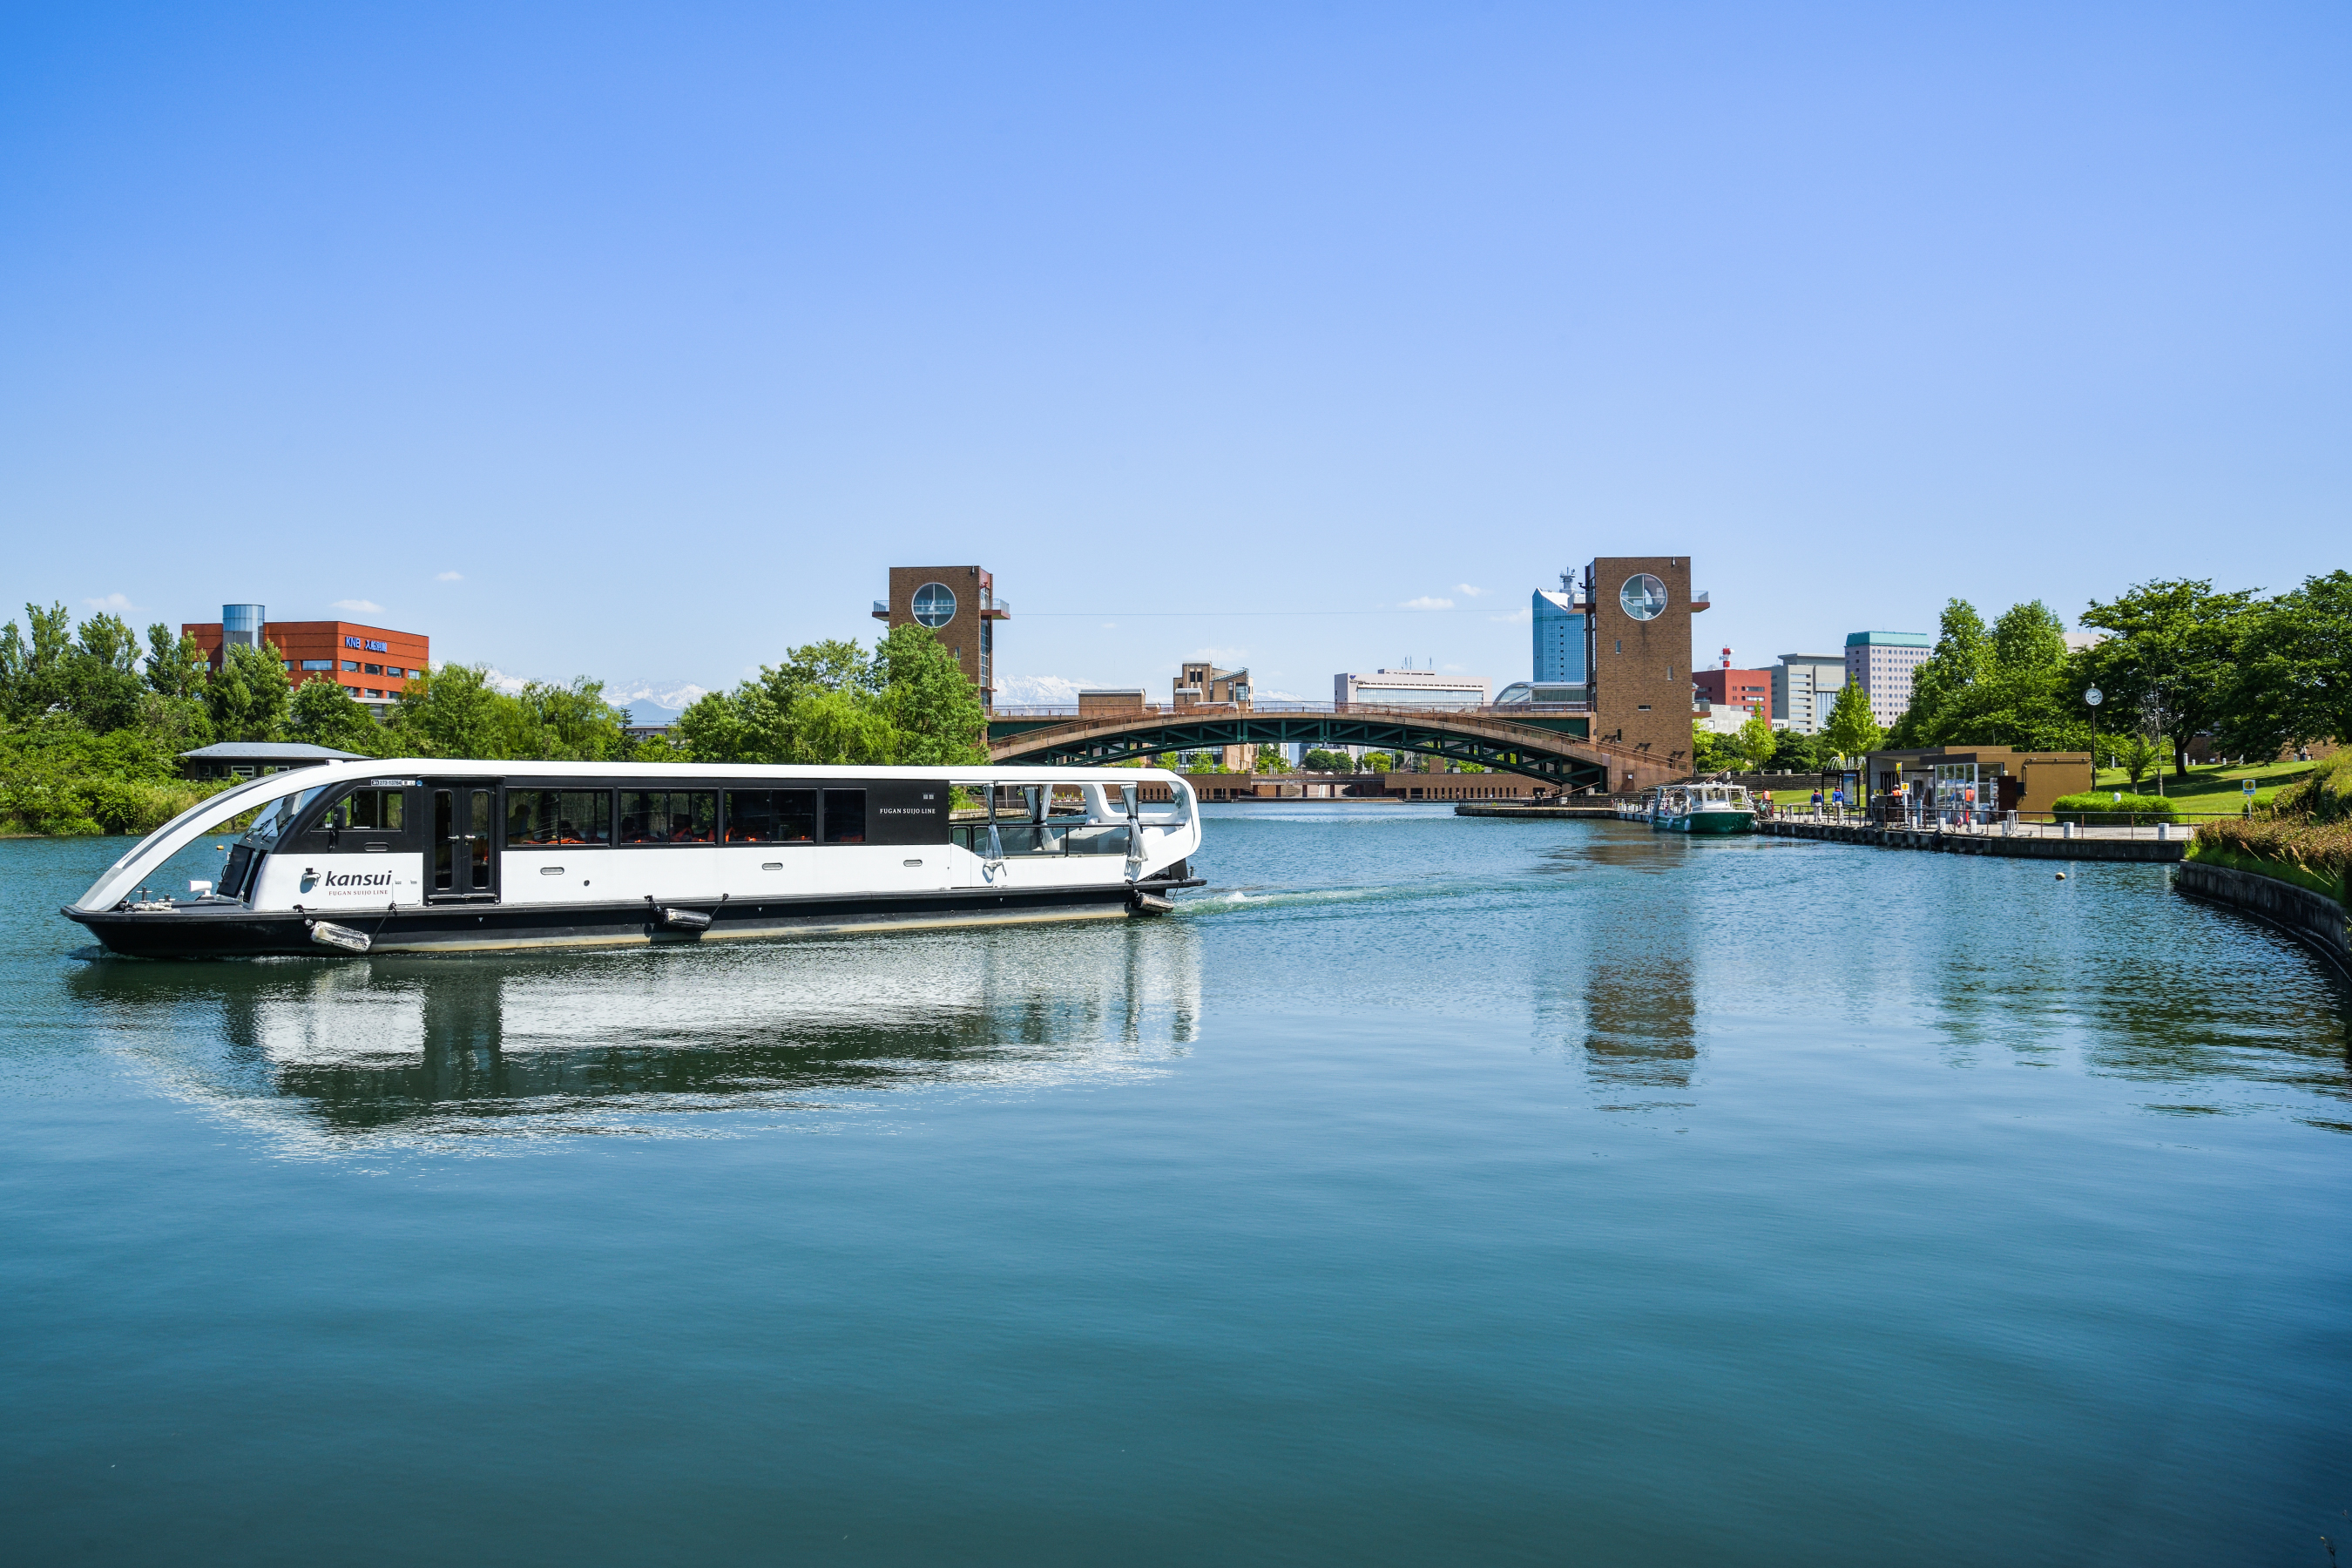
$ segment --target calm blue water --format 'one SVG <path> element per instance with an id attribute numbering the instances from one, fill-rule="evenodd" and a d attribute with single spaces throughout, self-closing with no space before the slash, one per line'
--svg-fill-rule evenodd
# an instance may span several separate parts
<path id="1" fill-rule="evenodd" d="M 165 964 L 73 959 L 79 933 L 54 914 L 123 844 L 1 843 L 0 1536 L 16 1562 L 1003 1563 L 2317 1563 L 2352 1494 L 2352 1103 L 2345 994 L 2302 951 L 2256 925 L 2171 895 L 2159 868 L 2005 862 L 1779 841 L 1693 843 L 1612 824 L 1491 822 L 1412 808 L 1222 811 L 1200 864 L 1216 885 L 1161 921 L 601 955 Z"/>

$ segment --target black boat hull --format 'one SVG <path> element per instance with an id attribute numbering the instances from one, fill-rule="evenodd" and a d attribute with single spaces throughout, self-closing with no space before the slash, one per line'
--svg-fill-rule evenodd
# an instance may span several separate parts
<path id="1" fill-rule="evenodd" d="M 962 889 L 899 895 L 786 899 L 549 905 L 439 904 L 371 912 L 253 911 L 240 906 L 185 904 L 170 910 L 63 910 L 116 954 L 150 958 L 333 955 L 341 950 L 317 941 L 312 928 L 323 920 L 367 937 L 373 952 L 466 952 L 539 948 L 639 946 L 1121 917 L 1148 912 L 1141 897 L 1203 884 L 1198 878 L 1093 888 L 1026 890 Z M 708 915 L 708 927 L 683 930 L 673 910 Z"/>

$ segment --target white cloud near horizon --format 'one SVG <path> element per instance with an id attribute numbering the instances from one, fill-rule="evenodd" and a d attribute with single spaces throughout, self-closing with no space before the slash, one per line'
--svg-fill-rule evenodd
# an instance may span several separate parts
<path id="1" fill-rule="evenodd" d="M 1470 597 L 1482 596 L 1488 591 L 1462 582 L 1455 585 L 1455 591 Z"/>
<path id="2" fill-rule="evenodd" d="M 1489 615 L 1486 618 L 1491 622 L 1502 624 L 1523 623 L 1532 621 L 1532 605 L 1522 607 L 1510 613 Z"/>
<path id="3" fill-rule="evenodd" d="M 333 601 L 332 607 L 358 614 L 384 614 L 384 607 L 367 599 L 355 598 Z"/>
<path id="4" fill-rule="evenodd" d="M 94 612 L 114 614 L 119 616 L 142 613 L 123 595 L 118 592 L 100 597 L 87 597 L 82 602 Z"/>
<path id="5" fill-rule="evenodd" d="M 1397 608 L 1411 610 L 1447 610 L 1455 607 L 1453 599 L 1425 595 L 1400 603 Z"/>
<path id="6" fill-rule="evenodd" d="M 437 582 L 456 582 L 463 580 L 463 574 L 455 570 L 443 572 L 437 574 L 434 580 Z"/>

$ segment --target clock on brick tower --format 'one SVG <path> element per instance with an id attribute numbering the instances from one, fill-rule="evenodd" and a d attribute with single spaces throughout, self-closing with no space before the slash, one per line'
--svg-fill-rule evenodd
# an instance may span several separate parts
<path id="1" fill-rule="evenodd" d="M 1706 598 L 1693 595 L 1691 563 L 1688 557 L 1597 557 L 1586 567 L 1583 597 L 1590 609 L 1586 636 L 1592 737 L 1636 748 L 1670 765 L 1687 769 L 1692 754 L 1692 616 L 1708 607 Z M 1612 778 L 1612 789 L 1624 787 L 1622 778 Z"/>
<path id="2" fill-rule="evenodd" d="M 1009 616 L 1009 607 L 993 596 L 992 574 L 976 566 L 890 568 L 887 601 L 875 601 L 871 615 L 893 628 L 912 623 L 930 628 L 953 653 L 978 688 L 982 705 L 993 708 L 993 626 Z"/>

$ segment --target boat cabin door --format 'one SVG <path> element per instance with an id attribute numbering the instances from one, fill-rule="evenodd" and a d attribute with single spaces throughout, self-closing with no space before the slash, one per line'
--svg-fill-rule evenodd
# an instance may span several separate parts
<path id="1" fill-rule="evenodd" d="M 426 899 L 428 902 L 496 902 L 499 897 L 499 856 L 494 839 L 497 827 L 497 786 L 493 781 L 436 781 L 431 792 Z"/>

